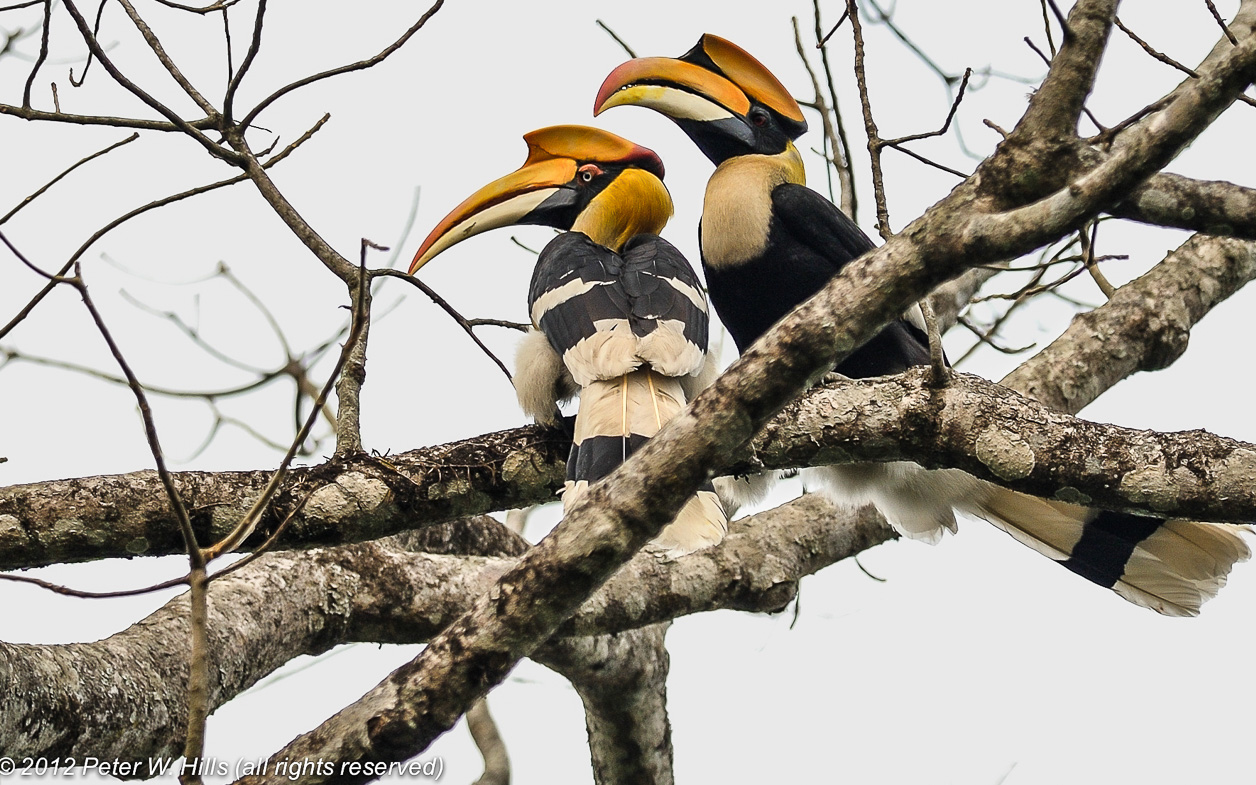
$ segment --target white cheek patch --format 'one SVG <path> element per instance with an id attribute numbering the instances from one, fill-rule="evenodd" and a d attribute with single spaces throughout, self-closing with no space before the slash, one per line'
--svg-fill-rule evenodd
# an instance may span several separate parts
<path id="1" fill-rule="evenodd" d="M 473 215 L 451 228 L 426 252 L 420 262 L 424 263 L 455 244 L 472 236 L 495 228 L 512 225 L 525 216 L 559 190 L 558 188 L 547 188 L 525 193 L 494 205 Z"/>
<path id="2" fill-rule="evenodd" d="M 682 119 L 705 122 L 733 118 L 733 114 L 719 105 L 705 98 L 683 90 L 660 85 L 647 85 L 643 84 L 630 86 L 616 93 L 605 103 L 603 109 L 628 103 L 654 109 L 674 119 Z"/>

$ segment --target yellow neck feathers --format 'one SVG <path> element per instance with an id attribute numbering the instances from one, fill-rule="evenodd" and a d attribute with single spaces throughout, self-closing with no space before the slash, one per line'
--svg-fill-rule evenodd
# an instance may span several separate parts
<path id="1" fill-rule="evenodd" d="M 786 182 L 799 185 L 805 185 L 805 168 L 800 154 L 792 142 L 788 142 L 786 150 L 776 157 L 785 173 Z"/>
<path id="2" fill-rule="evenodd" d="M 594 242 L 619 252 L 630 238 L 638 234 L 659 234 L 673 214 L 673 204 L 669 193 L 661 181 L 651 173 L 630 167 L 621 172 L 605 189 L 601 191 L 579 215 L 571 229 L 588 235 Z"/>

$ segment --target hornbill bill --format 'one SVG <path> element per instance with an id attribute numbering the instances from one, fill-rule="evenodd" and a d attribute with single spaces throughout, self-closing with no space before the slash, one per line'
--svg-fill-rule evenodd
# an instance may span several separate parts
<path id="1" fill-rule="evenodd" d="M 540 423 L 557 424 L 558 403 L 580 394 L 563 498 L 565 510 L 594 482 L 609 473 L 676 414 L 709 381 L 715 365 L 706 361 L 709 319 L 706 300 L 694 270 L 678 250 L 658 235 L 673 213 L 673 203 L 663 182 L 663 164 L 654 152 L 608 132 L 581 126 L 552 126 L 525 134 L 529 155 L 522 168 L 483 187 L 460 204 L 433 229 L 419 249 L 409 269 L 410 275 L 453 244 L 492 228 L 520 224 L 541 224 L 568 231 L 555 237 L 539 254 L 527 298 L 532 326 L 518 349 L 514 382 L 521 408 Z M 684 507 L 653 543 L 673 558 L 720 542 L 727 530 L 727 515 L 709 482 Z"/>
<path id="2" fill-rule="evenodd" d="M 680 58 L 637 58 L 618 67 L 606 78 L 595 100 L 595 115 L 610 107 L 633 104 L 649 107 L 673 119 L 717 168 L 707 184 L 699 235 L 703 266 L 712 303 L 741 352 L 796 306 L 817 292 L 847 263 L 875 247 L 872 241 L 831 202 L 806 187 L 802 158 L 792 142 L 808 129 L 800 108 L 782 84 L 755 58 L 727 40 L 708 34 Z M 873 503 L 900 534 L 936 544 L 945 530 L 956 531 L 955 509 L 986 519 L 1016 539 L 1130 601 L 1168 615 L 1196 615 L 1202 602 L 1218 592 L 1233 564 L 1251 554 L 1236 527 L 1102 511 L 1021 495 L 955 470 L 927 470 L 911 461 L 841 465 L 808 470 L 807 475 L 846 507 Z M 891 324 L 834 368 L 851 379 L 891 374 L 929 362 L 928 345 L 918 307 Z"/>

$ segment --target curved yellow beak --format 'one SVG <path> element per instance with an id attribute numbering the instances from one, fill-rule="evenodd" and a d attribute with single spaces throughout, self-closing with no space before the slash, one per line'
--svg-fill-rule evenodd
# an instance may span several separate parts
<path id="1" fill-rule="evenodd" d="M 577 166 L 573 159 L 557 158 L 526 164 L 519 169 L 482 187 L 457 206 L 431 231 L 418 250 L 408 270 L 411 275 L 437 255 L 464 239 L 488 230 L 517 223 L 563 186 L 575 177 Z"/>
<path id="2" fill-rule="evenodd" d="M 586 126 L 562 125 L 539 129 L 523 136 L 529 147 L 529 156 L 521 168 L 482 187 L 456 207 L 433 229 L 418 250 L 409 268 L 411 275 L 437 255 L 464 239 L 491 229 L 521 223 L 539 223 L 567 230 L 574 215 L 573 208 L 578 198 L 576 191 L 566 187 L 574 182 L 580 162 L 629 164 L 645 169 L 661 179 L 663 175 L 662 162 L 654 152 L 606 131 Z"/>
<path id="3" fill-rule="evenodd" d="M 631 60 L 614 69 L 604 81 L 595 100 L 594 116 L 611 107 L 631 104 L 646 106 L 674 118 L 705 121 L 727 118 L 734 115 L 744 117 L 750 109 L 750 103 L 744 91 L 724 77 L 700 66 L 677 59 L 654 57 Z"/>

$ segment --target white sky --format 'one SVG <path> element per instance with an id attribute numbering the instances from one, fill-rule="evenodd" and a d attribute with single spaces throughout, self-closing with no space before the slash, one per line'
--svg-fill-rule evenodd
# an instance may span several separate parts
<path id="1" fill-rule="evenodd" d="M 804 581 L 799 620 L 724 612 L 679 620 L 669 635 L 672 668 L 669 689 L 678 781 L 748 783 L 811 780 L 869 783 L 1112 783 L 1251 782 L 1254 687 L 1241 664 L 1252 654 L 1256 573 L 1246 564 L 1198 620 L 1166 620 L 1087 584 L 978 521 L 937 547 L 895 542 L 861 557 L 882 584 L 843 563 Z M 378 69 L 326 82 L 284 99 L 258 121 L 288 143 L 329 110 L 333 121 L 273 174 L 301 212 L 345 255 L 356 259 L 359 237 L 391 245 L 400 236 L 416 186 L 423 189 L 414 231 L 400 250 L 405 261 L 431 226 L 472 190 L 522 163 L 526 130 L 561 122 L 597 123 L 660 152 L 678 211 L 667 235 L 696 261 L 695 225 L 709 164 L 668 120 L 645 110 L 617 109 L 593 121 L 590 108 L 601 79 L 626 56 L 593 22 L 602 18 L 643 55 L 679 55 L 707 31 L 727 36 L 757 55 L 801 98 L 812 90 L 793 48 L 790 14 L 810 30 L 810 4 L 635 2 L 450 3 L 408 47 Z M 142 217 L 110 235 L 85 257 L 84 275 L 143 380 L 180 388 L 229 387 L 248 379 L 190 348 L 170 326 L 124 302 L 119 290 L 198 322 L 215 344 L 252 363 L 277 366 L 283 356 L 255 311 L 221 282 L 186 286 L 224 261 L 273 308 L 297 351 L 322 340 L 342 323 L 344 293 L 246 185 Z M 410 297 L 373 327 L 364 409 L 364 440 L 371 450 L 399 451 L 517 425 L 523 421 L 504 378 L 439 310 L 419 297 Z M 25 363 L 0 368 L 0 484 L 149 468 L 151 462 L 129 391 Z M 1164 430 L 1200 428 L 1256 442 L 1246 358 L 1253 295 L 1246 292 L 1219 308 L 1193 331 L 1190 351 L 1171 370 L 1126 381 L 1084 412 L 1090 419 Z M 183 137 L 148 137 L 80 171 L 3 227 L 5 234 L 45 267 L 56 267 L 92 231 L 121 212 L 165 194 L 230 174 Z M 353 646 L 228 704 L 209 723 L 209 754 L 231 761 L 265 756 L 373 686 L 417 648 Z M 274 4 L 259 58 L 243 90 L 242 107 L 295 77 L 375 53 L 418 15 L 418 3 L 375 3 L 346 18 L 343 3 Z M 946 69 L 983 68 L 1037 78 L 1044 68 L 1021 38 L 1044 44 L 1039 3 L 899 1 L 898 23 Z M 491 698 L 521 783 L 590 780 L 580 701 L 562 678 L 525 662 Z M 522 319 L 531 259 L 501 231 L 461 244 L 424 270 L 424 279 L 467 315 Z M 86 603 L 0 584 L 0 640 L 62 642 L 110 635 L 161 604 L 166 596 Z M 938 81 L 880 28 L 869 27 L 869 68 L 876 116 L 886 137 L 936 128 L 948 108 Z M 126 135 L 121 131 L 3 121 L 6 155 L 0 213 L 78 158 Z M 65 291 L 52 297 L 4 345 L 114 370 L 75 297 Z M 1090 106 L 1109 125 L 1159 96 L 1179 79 L 1117 33 Z M 1125 3 L 1122 21 L 1185 64 L 1197 63 L 1219 34 L 1201 3 Z M 1256 184 L 1250 107 L 1237 107 L 1169 168 L 1193 176 Z M 203 92 L 221 91 L 220 21 L 192 21 L 153 8 L 148 19 Z M 997 139 L 981 119 L 1011 127 L 1031 86 L 994 78 L 964 100 L 957 121 L 970 148 L 985 154 Z M 898 230 L 952 187 L 955 179 L 890 152 L 885 157 L 892 226 Z M 40 74 L 35 103 L 49 106 L 47 82 L 55 78 L 66 111 L 140 113 L 97 66 L 77 92 L 66 84 L 69 48 Z M 1118 283 L 1140 273 L 1185 239 L 1184 233 L 1105 225 L 1099 251 L 1131 255 L 1106 267 Z M 178 573 L 180 559 L 54 567 L 37 574 L 84 588 L 139 585 Z M 158 398 L 154 405 L 166 452 L 177 461 L 195 453 L 212 419 L 203 404 Z M 113 56 L 155 93 L 190 111 L 111 5 L 105 27 Z M 203 454 L 177 468 L 265 468 L 279 458 L 237 429 L 227 428 Z M 283 386 L 222 408 L 281 440 L 291 425 L 290 392 Z M 478 756 L 461 726 L 424 753 L 444 758 L 445 782 L 469 782 L 479 775 Z M 1043 344 L 1065 327 L 1072 311 L 1057 303 L 1023 315 L 1006 342 Z M 846 26 L 833 37 L 832 56 L 854 146 L 862 152 Z M 0 314 L 5 322 L 40 283 L 10 258 L 0 255 Z M 0 58 L 2 100 L 19 95 L 28 64 Z M 961 170 L 973 167 L 948 138 L 915 147 Z M 986 351 L 966 369 L 997 380 L 1017 362 Z M 865 155 L 859 154 L 861 225 L 875 237 Z M 485 330 L 484 338 L 508 360 L 514 335 Z M 515 234 L 536 249 L 548 239 L 548 230 L 530 227 Z M 377 300 L 386 305 L 409 291 L 390 281 Z M 248 13 L 239 13 L 235 52 L 244 50 Z M 1072 294 L 1095 303 L 1100 294 L 1083 280 Z M 825 188 L 818 157 L 809 156 L 813 186 Z M 947 339 L 952 356 L 967 344 L 958 332 Z M 826 21 L 836 21 L 842 4 L 825 2 Z M 820 147 L 815 129 L 799 145 Z M 69 41 L 64 15 L 56 34 Z"/>

